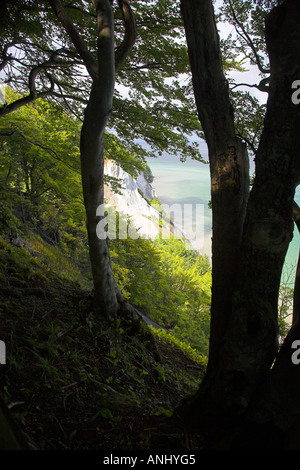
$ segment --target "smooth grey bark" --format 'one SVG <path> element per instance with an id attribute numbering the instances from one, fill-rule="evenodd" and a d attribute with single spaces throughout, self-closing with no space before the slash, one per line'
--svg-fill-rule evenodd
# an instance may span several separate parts
<path id="1" fill-rule="evenodd" d="M 107 123 L 111 114 L 116 72 L 126 59 L 135 41 L 136 35 L 134 18 L 128 0 L 117 0 L 122 12 L 125 29 L 124 40 L 115 52 L 114 43 L 114 20 L 111 2 L 107 0 L 93 0 L 97 15 L 97 61 L 90 52 L 71 21 L 59 0 L 48 0 L 56 15 L 61 22 L 81 57 L 92 79 L 92 87 L 88 103 L 84 113 L 84 120 L 81 132 L 81 141 L 80 145 L 82 182 L 83 190 L 91 265 L 94 285 L 94 293 L 95 307 L 106 317 L 115 317 L 124 301 L 120 290 L 114 280 L 110 258 L 107 238 L 98 237 L 96 232 L 97 224 L 102 218 L 97 216 L 97 209 L 104 204 L 104 134 Z"/>
<path id="2" fill-rule="evenodd" d="M 91 266 L 94 284 L 94 301 L 96 307 L 107 316 L 113 316 L 117 314 L 120 304 L 123 300 L 122 296 L 117 287 L 113 276 L 109 253 L 108 240 L 97 236 L 96 229 L 100 218 L 95 215 L 99 206 L 104 204 L 104 137 L 105 127 L 111 111 L 110 106 L 110 100 L 107 95 L 102 93 L 101 86 L 99 86 L 98 81 L 94 81 L 91 92 L 90 99 L 85 111 L 84 120 L 81 132 L 80 152 L 81 156 L 81 168 L 84 202 L 86 213 L 86 222 L 88 237 Z"/>

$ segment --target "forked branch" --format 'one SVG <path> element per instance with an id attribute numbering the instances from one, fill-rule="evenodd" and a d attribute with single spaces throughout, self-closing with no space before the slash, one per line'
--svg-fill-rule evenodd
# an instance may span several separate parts
<path id="1" fill-rule="evenodd" d="M 18 109 L 24 105 L 28 104 L 34 101 L 39 98 L 43 98 L 48 96 L 52 94 L 54 89 L 54 81 L 49 73 L 45 72 L 48 79 L 50 83 L 49 89 L 44 91 L 39 92 L 36 90 L 35 81 L 36 76 L 45 68 L 42 64 L 33 68 L 30 73 L 29 76 L 28 84 L 30 92 L 29 94 L 9 104 L 5 103 L 0 109 L 0 117 L 8 114 Z"/>
<path id="2" fill-rule="evenodd" d="M 96 79 L 98 75 L 98 69 L 96 61 L 82 38 L 59 0 L 48 0 L 55 14 L 61 23 L 68 34 L 72 41 L 74 46 L 79 54 L 85 65 L 88 72 L 92 78 L 92 79 Z"/>
<path id="3" fill-rule="evenodd" d="M 124 62 L 128 56 L 136 40 L 137 35 L 136 26 L 134 15 L 128 0 L 118 0 L 118 3 L 121 10 L 124 24 L 125 28 L 125 34 L 122 43 L 117 47 L 115 55 L 115 67 L 117 72 Z"/>

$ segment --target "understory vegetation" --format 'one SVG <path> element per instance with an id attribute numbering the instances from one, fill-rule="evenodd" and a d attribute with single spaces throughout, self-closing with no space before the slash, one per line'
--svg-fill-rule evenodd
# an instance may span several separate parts
<path id="1" fill-rule="evenodd" d="M 80 182 L 78 149 L 79 125 L 58 108 L 40 100 L 2 119 L 2 130 L 0 175 L 2 191 L 0 197 L 1 232 L 7 239 L 24 238 L 32 253 L 37 252 L 51 268 L 87 289 L 93 287 L 89 264 L 82 191 Z M 146 313 L 151 319 L 165 327 L 180 341 L 185 341 L 205 356 L 208 349 L 211 270 L 208 258 L 186 248 L 180 239 L 160 240 L 153 241 L 141 238 L 134 240 L 127 238 L 110 240 L 110 251 L 115 279 L 119 285 L 126 300 Z M 136 172 L 148 167 L 140 159 L 130 156 L 130 163 Z M 34 130 L 34 125 L 39 127 L 39 135 Z M 14 92 L 8 90 L 8 96 Z M 130 169 L 127 161 L 126 170 Z"/>
<path id="2" fill-rule="evenodd" d="M 184 427 L 176 413 L 176 406 L 188 395 L 196 392 L 206 369 L 210 326 L 211 270 L 209 259 L 190 249 L 179 239 L 113 239 L 109 241 L 113 273 L 126 301 L 159 325 L 160 330 L 122 315 L 113 325 L 94 313 L 92 302 L 92 283 L 79 165 L 78 145 L 80 125 L 55 105 L 40 99 L 2 119 L 0 133 L 0 185 L 0 287 L 1 337 L 7 348 L 7 363 L 1 376 L 2 395 L 32 449 L 126 449 L 193 448 L 200 445 L 187 442 Z M 115 146 L 119 164 L 133 175 L 143 170 L 150 179 L 150 169 L 141 158 L 129 153 L 121 156 L 120 148 Z M 108 135 L 109 153 L 113 152 L 113 138 Z M 118 181 L 107 181 L 114 189 L 118 190 Z M 7 98 L 15 93 L 8 89 Z M 283 321 L 282 332 L 287 325 Z"/>
<path id="3" fill-rule="evenodd" d="M 150 331 L 146 325 L 125 316 L 112 325 L 93 313 L 91 294 L 68 276 L 59 275 L 57 266 L 50 265 L 55 258 L 44 242 L 40 242 L 39 247 L 44 246 L 44 253 L 33 248 L 16 246 L 7 242 L 0 237 L 0 281 L 1 339 L 5 341 L 7 352 L 7 364 L 3 366 L 0 381 L 3 396 L 30 449 L 50 450 L 57 449 L 147 449 L 168 442 L 167 446 L 179 447 L 184 440 L 184 431 L 180 421 L 168 422 L 176 406 L 186 395 L 195 391 L 206 367 L 206 359 L 188 345 L 172 337 L 168 338 L 157 330 Z"/>
<path id="4" fill-rule="evenodd" d="M 205 369 L 208 346 L 211 273 L 209 261 L 186 247 L 181 240 L 116 239 L 109 242 L 114 275 L 126 301 L 166 329 L 150 328 L 139 320 L 120 317 L 115 325 L 105 321 L 92 311 L 92 286 L 79 167 L 78 145 L 79 125 L 55 106 L 40 99 L 3 119 L 1 126 L 0 201 L 0 280 L 1 338 L 7 347 L 7 363 L 1 377 L 3 395 L 31 447 L 44 449 L 63 448 L 147 448 L 157 433 L 164 419 L 171 416 L 177 403 L 188 394 L 196 390 Z M 148 171 L 145 163 L 131 155 L 129 161 L 123 163 L 127 170 Z M 183 441 L 182 428 L 178 422 L 178 432 L 166 429 L 167 440 Z M 39 133 L 33 133 L 34 125 L 39 127 Z"/>

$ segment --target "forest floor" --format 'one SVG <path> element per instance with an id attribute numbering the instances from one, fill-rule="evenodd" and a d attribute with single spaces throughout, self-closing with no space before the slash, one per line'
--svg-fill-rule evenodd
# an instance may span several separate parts
<path id="1" fill-rule="evenodd" d="M 184 352 L 158 336 L 150 335 L 148 327 L 141 323 L 120 317 L 114 324 L 109 324 L 93 312 L 90 293 L 82 289 L 78 284 L 57 276 L 43 261 L 29 253 L 26 248 L 13 247 L 0 238 L 0 339 L 6 343 L 6 364 L 0 366 L 0 379 L 1 395 L 8 406 L 30 449 L 47 450 L 153 450 L 192 449 L 188 434 L 174 410 L 183 398 L 196 391 L 204 371 L 204 367 L 187 356 Z"/>

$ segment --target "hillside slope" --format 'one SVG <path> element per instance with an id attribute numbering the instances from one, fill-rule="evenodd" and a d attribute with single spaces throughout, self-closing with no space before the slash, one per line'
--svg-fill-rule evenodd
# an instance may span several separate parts
<path id="1" fill-rule="evenodd" d="M 121 450 L 189 448 L 186 433 L 180 422 L 172 412 L 181 399 L 196 389 L 204 370 L 200 359 L 187 357 L 186 352 L 153 332 L 150 337 L 148 327 L 144 324 L 125 317 L 112 326 L 95 316 L 92 309 L 90 293 L 76 283 L 57 275 L 40 255 L 27 247 L 17 247 L 0 238 L 0 304 L 1 340 L 6 341 L 7 363 L 0 366 L 1 374 L 0 380 L 1 394 L 31 449 L 51 450 L 56 449 L 88 449 Z"/>

